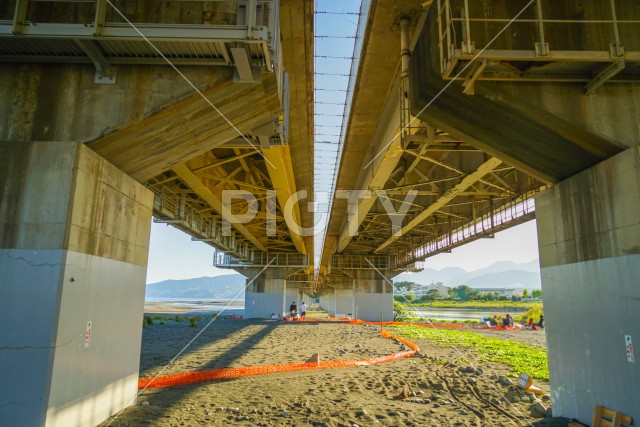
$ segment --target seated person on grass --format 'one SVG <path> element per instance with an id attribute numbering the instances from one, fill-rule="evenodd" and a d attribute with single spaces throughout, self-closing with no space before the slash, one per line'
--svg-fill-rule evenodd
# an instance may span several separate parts
<path id="1" fill-rule="evenodd" d="M 535 325 L 540 328 L 544 328 L 543 324 L 544 322 L 544 316 L 542 315 L 540 315 L 540 319 L 538 323 L 536 324 Z"/>
<path id="2" fill-rule="evenodd" d="M 537 330 L 536 324 L 534 324 L 533 318 L 532 316 L 529 320 L 528 324 L 525 325 L 525 328 L 528 329 Z"/>
<path id="3" fill-rule="evenodd" d="M 513 318 L 509 315 L 511 314 L 506 314 L 505 318 L 503 320 L 503 326 L 512 327 L 513 327 Z"/>
<path id="4" fill-rule="evenodd" d="M 490 319 L 490 326 L 493 327 L 499 326 L 498 325 L 498 320 L 496 315 L 494 315 L 493 318 Z"/>

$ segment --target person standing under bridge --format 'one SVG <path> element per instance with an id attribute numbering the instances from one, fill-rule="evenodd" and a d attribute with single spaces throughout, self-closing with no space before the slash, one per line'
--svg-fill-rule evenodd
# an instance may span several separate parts
<path id="1" fill-rule="evenodd" d="M 299 308 L 300 316 L 301 320 L 304 320 L 306 315 L 307 310 L 307 306 L 305 302 L 304 301 L 300 304 Z"/>
<path id="2" fill-rule="evenodd" d="M 296 317 L 297 313 L 297 307 L 295 302 L 294 300 L 291 304 L 289 309 L 291 318 L 293 319 Z"/>

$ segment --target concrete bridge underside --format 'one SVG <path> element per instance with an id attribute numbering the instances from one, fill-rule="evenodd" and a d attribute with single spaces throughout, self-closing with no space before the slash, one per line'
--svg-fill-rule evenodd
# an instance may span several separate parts
<path id="1" fill-rule="evenodd" d="M 0 339 L 0 425 L 94 426 L 136 400 L 146 270 L 151 219 L 174 226 L 244 264 L 258 265 L 272 255 L 298 257 L 296 271 L 309 272 L 314 240 L 293 232 L 283 213 L 286 201 L 299 190 L 313 195 L 313 60 L 312 5 L 305 1 L 158 2 L 60 2 L 46 3 L 20 0 L 0 3 L 0 303 L 0 321 L 9 326 Z M 296 225 L 311 228 L 314 214 L 295 206 L 290 213 Z M 268 274 L 283 283 L 285 266 L 275 263 Z M 224 198 L 233 193 L 246 194 L 252 201 Z M 257 213 L 246 220 L 233 220 L 252 209 Z M 230 220 L 230 233 L 225 232 L 225 219 Z M 271 231 L 265 225 L 268 218 L 274 224 Z"/>
<path id="2" fill-rule="evenodd" d="M 626 344 L 640 333 L 638 320 L 640 288 L 636 283 L 640 235 L 640 173 L 638 168 L 640 135 L 639 12 L 634 2 L 541 2 L 511 1 L 475 2 L 438 0 L 419 6 L 409 1 L 375 1 L 369 10 L 363 47 L 335 189 L 369 191 L 352 200 L 336 192 L 331 209 L 316 289 L 331 310 L 340 304 L 353 311 L 357 285 L 345 271 L 350 266 L 374 274 L 369 278 L 384 282 L 403 270 L 419 268 L 414 262 L 537 217 L 554 414 L 590 422 L 594 404 L 601 404 L 640 419 L 640 369 L 628 356 Z M 405 199 L 406 215 L 394 231 L 391 212 L 399 212 Z M 411 58 L 403 65 L 402 54 Z"/>
<path id="3" fill-rule="evenodd" d="M 640 419 L 639 365 L 627 358 L 625 343 L 638 336 L 640 241 L 640 173 L 639 12 L 633 1 L 557 2 L 435 0 L 430 2 L 380 0 L 363 3 L 364 37 L 336 190 L 370 190 L 370 194 L 349 201 L 344 195 L 334 198 L 316 282 L 312 281 L 313 238 L 299 236 L 283 218 L 285 201 L 299 190 L 313 191 L 313 11 L 311 2 L 166 2 L 157 7 L 139 7 L 126 1 L 58 4 L 19 0 L 0 3 L 0 227 L 1 322 L 21 326 L 3 334 L 0 346 L 0 421 L 13 425 L 92 425 L 134 402 L 141 331 L 130 326 L 141 322 L 151 215 L 218 249 L 216 264 L 247 275 L 247 314 L 266 318 L 308 293 L 319 295 L 330 313 L 374 320 L 391 318 L 391 278 L 399 272 L 418 268 L 419 260 L 537 217 L 555 414 L 587 421 L 596 402 Z M 225 211 L 224 191 L 247 191 L 257 200 L 257 215 L 246 222 L 235 221 L 225 236 L 223 219 L 246 212 L 251 206 L 240 200 Z M 290 215 L 305 228 L 313 226 L 313 213 L 298 207 Z M 267 232 L 268 197 L 275 204 L 275 235 Z M 127 24 L 118 10 L 150 35 L 147 42 Z M 407 213 L 399 223 L 392 223 L 389 211 Z M 182 77 L 164 60 L 177 64 Z"/>

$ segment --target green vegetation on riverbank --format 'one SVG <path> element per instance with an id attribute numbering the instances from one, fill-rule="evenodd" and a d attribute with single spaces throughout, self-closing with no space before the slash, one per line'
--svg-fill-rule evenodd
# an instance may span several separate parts
<path id="1" fill-rule="evenodd" d="M 454 309 L 489 309 L 502 310 L 511 308 L 512 309 L 518 309 L 527 310 L 534 306 L 542 306 L 542 303 L 536 302 L 524 302 L 502 301 L 467 301 L 461 302 L 450 300 L 438 300 L 429 302 L 414 304 L 410 304 L 410 306 L 415 307 L 451 308 Z"/>
<path id="2" fill-rule="evenodd" d="M 484 362 L 491 361 L 513 367 L 512 376 L 518 376 L 520 372 L 524 372 L 537 379 L 549 379 L 547 353 L 545 349 L 511 340 L 503 340 L 482 335 L 474 332 L 413 326 L 399 326 L 390 328 L 410 339 L 424 339 L 445 348 L 461 348 L 471 351 L 476 358 L 469 357 L 469 351 L 463 351 L 466 360 L 478 360 Z"/>
<path id="3" fill-rule="evenodd" d="M 498 313 L 506 313 L 510 311 L 516 322 L 528 323 L 529 318 L 533 318 L 534 322 L 538 322 L 541 315 L 544 315 L 543 304 L 538 302 L 514 302 L 510 301 L 500 302 L 487 302 L 477 301 L 459 302 L 447 300 L 445 301 L 434 301 L 430 303 L 411 305 L 405 305 L 410 312 L 414 308 L 426 308 L 424 307 L 439 309 L 461 309 L 494 311 Z M 502 314 L 497 317 L 501 323 L 503 315 Z"/>

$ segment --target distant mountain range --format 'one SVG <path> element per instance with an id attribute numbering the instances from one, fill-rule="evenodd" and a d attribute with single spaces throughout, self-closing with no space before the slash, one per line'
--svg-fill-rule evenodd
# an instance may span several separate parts
<path id="1" fill-rule="evenodd" d="M 455 287 L 464 284 L 474 288 L 516 288 L 541 289 L 539 262 L 538 258 L 529 262 L 520 264 L 509 261 L 500 261 L 481 269 L 469 271 L 456 267 L 445 268 L 441 270 L 427 269 L 417 273 L 404 273 L 394 278 L 393 282 L 408 281 L 427 285 L 433 282 L 443 282 L 446 286 Z"/>
<path id="2" fill-rule="evenodd" d="M 394 278 L 394 282 L 409 281 L 427 285 L 433 282 L 443 282 L 446 286 L 453 287 L 463 284 L 476 288 L 520 288 L 537 289 L 541 288 L 540 279 L 539 261 L 535 259 L 527 263 L 518 264 L 508 261 L 497 262 L 485 268 L 473 271 L 467 271 L 461 268 L 451 267 L 440 270 L 426 269 L 418 273 L 404 273 Z M 231 274 L 213 277 L 204 277 L 181 280 L 170 280 L 146 285 L 146 298 L 168 298 L 175 299 L 188 298 L 211 299 L 229 299 L 234 297 L 240 292 L 239 298 L 244 298 L 245 277 L 239 274 Z"/>
<path id="3" fill-rule="evenodd" d="M 204 277 L 181 280 L 169 280 L 146 285 L 146 291 L 145 298 L 169 298 L 173 299 L 190 298 L 213 299 L 230 299 L 236 297 L 240 291 L 239 299 L 244 299 L 244 287 L 246 283 L 245 277 L 239 274 L 231 274 L 212 277 Z"/>

